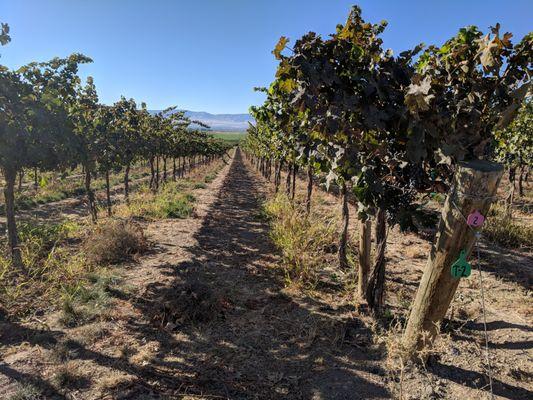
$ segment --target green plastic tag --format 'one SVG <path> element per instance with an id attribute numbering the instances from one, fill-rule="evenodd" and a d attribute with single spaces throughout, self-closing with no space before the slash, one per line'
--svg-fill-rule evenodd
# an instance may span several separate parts
<path id="1" fill-rule="evenodd" d="M 471 265 L 467 262 L 466 257 L 466 253 L 463 249 L 460 254 L 458 259 L 452 264 L 451 269 L 451 275 L 455 278 L 467 277 L 471 275 Z"/>

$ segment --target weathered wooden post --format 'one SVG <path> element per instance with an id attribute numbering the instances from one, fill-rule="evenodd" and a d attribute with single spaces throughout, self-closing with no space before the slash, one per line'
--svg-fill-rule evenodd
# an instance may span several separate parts
<path id="1" fill-rule="evenodd" d="M 358 293 L 361 298 L 364 298 L 367 287 L 369 272 L 370 274 L 371 262 L 371 234 L 372 224 L 370 218 L 367 217 L 365 221 L 359 219 L 359 250 L 358 259 L 359 263 L 358 276 Z"/>
<path id="2" fill-rule="evenodd" d="M 437 236 L 434 243 L 414 302 L 403 338 L 403 346 L 409 358 L 414 358 L 418 350 L 431 345 L 440 328 L 440 323 L 444 317 L 453 298 L 460 280 L 451 276 L 451 266 L 458 258 L 462 249 L 469 256 L 475 239 L 474 231 L 466 224 L 465 218 L 477 209 L 482 215 L 486 215 L 495 196 L 503 171 L 502 165 L 487 161 L 476 160 L 459 164 L 456 172 L 452 189 L 446 200 L 440 219 Z"/>
<path id="3" fill-rule="evenodd" d="M 341 235 L 339 241 L 338 258 L 339 256 L 339 267 L 344 270 L 348 268 L 347 250 L 348 240 L 349 218 L 348 195 L 348 191 L 347 187 L 346 182 L 343 181 L 341 185 L 342 207 L 342 226 Z"/>
<path id="4" fill-rule="evenodd" d="M 370 310 L 376 315 L 380 315 L 384 304 L 385 286 L 385 271 L 386 263 L 385 258 L 387 239 L 387 225 L 386 212 L 383 208 L 379 208 L 376 215 L 375 222 L 375 233 L 376 247 L 374 263 L 372 271 L 368 279 L 365 297 Z"/>

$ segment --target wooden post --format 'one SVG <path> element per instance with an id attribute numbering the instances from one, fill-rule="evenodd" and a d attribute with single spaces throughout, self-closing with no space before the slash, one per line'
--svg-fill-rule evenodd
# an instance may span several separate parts
<path id="1" fill-rule="evenodd" d="M 38 176 L 38 169 L 36 166 L 34 169 L 34 187 L 36 191 L 39 187 Z"/>
<path id="2" fill-rule="evenodd" d="M 91 186 L 91 170 L 88 164 L 85 168 L 85 187 L 88 200 L 89 209 L 91 217 L 93 223 L 96 223 L 97 219 L 97 212 L 95 195 L 93 190 Z"/>
<path id="3" fill-rule="evenodd" d="M 384 304 L 385 286 L 385 258 L 387 239 L 387 228 L 386 211 L 380 207 L 377 212 L 376 219 L 375 229 L 376 249 L 373 269 L 368 280 L 365 296 L 369 307 L 375 315 L 380 315 Z"/>
<path id="4" fill-rule="evenodd" d="M 150 157 L 149 161 L 150 167 L 151 179 L 150 177 L 149 187 L 151 190 L 154 186 L 155 178 L 154 157 Z"/>
<path id="5" fill-rule="evenodd" d="M 128 162 L 125 169 L 124 178 L 124 193 L 126 204 L 130 205 L 129 204 L 129 179 L 130 167 L 130 162 Z"/>
<path id="6" fill-rule="evenodd" d="M 176 181 L 176 173 L 177 169 L 176 164 L 176 159 L 177 158 L 173 157 L 173 181 Z"/>
<path id="7" fill-rule="evenodd" d="M 459 164 L 456 173 L 452 190 L 447 198 L 442 212 L 437 235 L 419 286 L 403 338 L 403 346 L 408 357 L 414 358 L 417 351 L 431 345 L 440 328 L 440 324 L 448 309 L 459 283 L 459 279 L 452 277 L 450 268 L 464 249 L 469 256 L 475 239 L 474 233 L 466 223 L 465 218 L 476 209 L 483 215 L 487 215 L 503 173 L 503 166 L 487 161 L 476 160 Z"/>
<path id="8" fill-rule="evenodd" d="M 24 175 L 24 171 L 22 168 L 19 172 L 18 190 L 18 192 L 20 192 L 22 191 L 22 187 Z M 521 189 L 521 182 L 520 180 L 519 186 Z M 522 179 L 522 173 L 520 176 L 520 179 Z M 523 193 L 520 195 L 523 196 Z"/>
<path id="9" fill-rule="evenodd" d="M 509 169 L 509 185 L 510 183 L 509 191 L 508 195 L 506 199 L 506 217 L 508 218 L 512 218 L 512 207 L 514 200 L 515 185 L 516 167 L 513 167 Z"/>
<path id="10" fill-rule="evenodd" d="M 369 217 L 365 221 L 359 220 L 359 250 L 358 259 L 359 263 L 358 282 L 358 293 L 361 298 L 364 298 L 367 286 L 371 263 L 371 232 L 372 224 Z"/>
<path id="11" fill-rule="evenodd" d="M 160 177 L 160 157 L 158 156 L 156 156 L 156 173 L 154 185 L 154 192 L 158 192 L 157 191 L 159 187 Z"/>
<path id="12" fill-rule="evenodd" d="M 280 161 L 278 161 L 275 179 L 275 193 L 278 193 L 280 184 L 281 184 L 281 173 L 283 165 L 283 163 L 280 159 Z"/>
<path id="13" fill-rule="evenodd" d="M 521 166 L 519 176 L 518 185 L 519 195 L 520 197 L 524 197 L 524 188 L 523 183 L 525 171 L 525 166 Z M 19 186 L 20 188 L 20 185 Z"/>
<path id="14" fill-rule="evenodd" d="M 296 164 L 293 165 L 292 176 L 292 190 L 291 201 L 294 201 L 295 195 L 296 177 L 298 169 L 298 165 Z"/>
<path id="15" fill-rule="evenodd" d="M 343 181 L 341 185 L 342 209 L 342 226 L 341 235 L 339 241 L 338 258 L 339 256 L 339 267 L 342 269 L 347 269 L 348 267 L 347 251 L 348 237 L 349 219 L 348 196 L 348 192 L 347 187 L 345 182 Z"/>

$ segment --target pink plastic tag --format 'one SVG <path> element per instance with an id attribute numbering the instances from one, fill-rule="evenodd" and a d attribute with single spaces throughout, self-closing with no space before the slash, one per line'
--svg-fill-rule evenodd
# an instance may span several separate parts
<path id="1" fill-rule="evenodd" d="M 470 214 L 467 219 L 467 223 L 469 226 L 477 228 L 482 226 L 485 220 L 485 217 L 477 210 L 476 210 Z"/>

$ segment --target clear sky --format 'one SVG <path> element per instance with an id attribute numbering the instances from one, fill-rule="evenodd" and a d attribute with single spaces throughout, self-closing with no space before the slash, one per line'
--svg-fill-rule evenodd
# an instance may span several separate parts
<path id="1" fill-rule="evenodd" d="M 160 109 L 172 105 L 191 110 L 218 113 L 243 113 L 252 104 L 261 104 L 262 95 L 251 90 L 255 86 L 267 86 L 272 79 L 277 65 L 271 51 L 280 36 L 286 35 L 293 41 L 310 30 L 323 34 L 333 33 L 336 24 L 344 22 L 351 5 L 357 3 L 362 7 L 364 17 L 372 23 L 385 19 L 390 23 L 384 35 L 385 46 L 397 52 L 412 47 L 417 43 L 440 44 L 463 26 L 473 24 L 486 31 L 490 25 L 500 22 L 503 30 L 514 32 L 516 41 L 533 29 L 533 0 L 368 0 L 362 1 L 326 0 L 153 0 L 0 0 L 0 21 L 10 23 L 12 42 L 0 50 L 0 63 L 15 68 L 31 61 L 44 61 L 56 56 L 65 56 L 73 52 L 81 52 L 93 58 L 94 63 L 83 67 L 81 74 L 94 76 L 102 103 L 113 103 L 121 94 L 146 102 L 151 109 Z"/>

